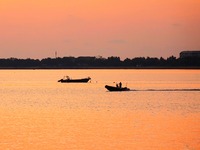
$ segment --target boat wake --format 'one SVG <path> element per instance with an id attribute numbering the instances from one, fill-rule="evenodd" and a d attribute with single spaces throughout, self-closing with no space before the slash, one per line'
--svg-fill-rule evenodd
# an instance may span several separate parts
<path id="1" fill-rule="evenodd" d="M 200 89 L 147 89 L 143 90 L 129 90 L 132 91 L 173 91 L 171 92 L 176 91 L 200 91 Z"/>

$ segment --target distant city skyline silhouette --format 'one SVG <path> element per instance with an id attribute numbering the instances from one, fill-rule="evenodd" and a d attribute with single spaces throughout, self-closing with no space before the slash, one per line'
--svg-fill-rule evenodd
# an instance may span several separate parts
<path id="1" fill-rule="evenodd" d="M 5 68 L 11 68 L 27 69 L 31 68 L 40 69 L 51 69 L 78 68 L 131 68 L 196 68 L 200 69 L 200 51 L 195 52 L 191 52 L 185 51 L 187 52 L 182 52 L 179 58 L 177 58 L 173 56 L 171 56 L 166 59 L 162 57 L 158 58 L 154 57 L 143 57 L 127 58 L 123 60 L 120 59 L 120 57 L 112 56 L 107 58 L 101 57 L 82 56 L 78 57 L 73 57 L 71 56 L 67 57 L 45 58 L 40 60 L 38 59 L 29 59 L 31 58 L 25 59 L 12 58 L 4 59 L 0 59 L 0 68 L 4 69 Z"/>

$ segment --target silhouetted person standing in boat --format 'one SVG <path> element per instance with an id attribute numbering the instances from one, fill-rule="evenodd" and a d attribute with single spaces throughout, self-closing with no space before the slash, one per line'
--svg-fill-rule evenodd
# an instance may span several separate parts
<path id="1" fill-rule="evenodd" d="M 122 83 L 120 81 L 119 85 L 119 88 L 122 88 Z"/>

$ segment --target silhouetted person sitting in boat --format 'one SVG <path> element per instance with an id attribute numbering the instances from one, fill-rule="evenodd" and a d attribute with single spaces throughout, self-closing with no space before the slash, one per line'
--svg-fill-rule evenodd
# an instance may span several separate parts
<path id="1" fill-rule="evenodd" d="M 119 85 L 119 88 L 122 88 L 122 83 L 120 81 Z"/>
<path id="2" fill-rule="evenodd" d="M 116 85 L 117 89 L 119 86 L 117 82 Z"/>

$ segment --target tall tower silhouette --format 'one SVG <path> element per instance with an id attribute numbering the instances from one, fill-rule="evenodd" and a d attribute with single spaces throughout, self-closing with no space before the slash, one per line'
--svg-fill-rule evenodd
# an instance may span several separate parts
<path id="1" fill-rule="evenodd" d="M 57 51 L 55 51 L 55 58 L 57 58 Z"/>

